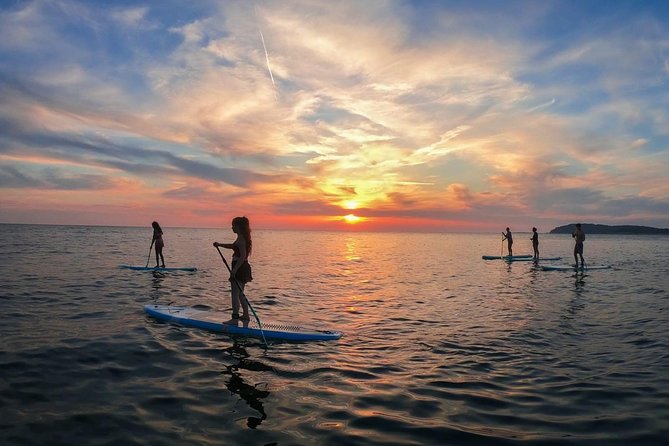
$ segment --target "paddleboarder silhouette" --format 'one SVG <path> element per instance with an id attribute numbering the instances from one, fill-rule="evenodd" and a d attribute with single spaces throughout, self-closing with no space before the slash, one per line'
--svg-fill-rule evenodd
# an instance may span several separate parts
<path id="1" fill-rule="evenodd" d="M 506 229 L 506 233 L 503 233 L 503 241 L 506 240 L 508 245 L 508 255 L 511 256 L 513 255 L 512 251 L 513 239 L 512 234 L 508 226 Z"/>
<path id="2" fill-rule="evenodd" d="M 152 224 L 153 230 L 153 236 L 151 244 L 153 247 L 155 243 L 156 263 L 156 268 L 160 267 L 165 268 L 165 263 L 163 255 L 163 251 L 164 243 L 162 236 L 163 236 L 163 232 L 158 222 L 153 220 Z M 162 267 L 159 261 L 159 257 L 162 262 Z"/>

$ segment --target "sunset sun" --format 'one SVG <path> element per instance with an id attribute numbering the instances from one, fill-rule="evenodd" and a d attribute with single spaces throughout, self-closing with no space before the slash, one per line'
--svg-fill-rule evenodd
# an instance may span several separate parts
<path id="1" fill-rule="evenodd" d="M 361 217 L 351 214 L 349 214 L 343 217 L 345 222 L 351 224 L 355 224 L 361 221 L 362 221 Z"/>

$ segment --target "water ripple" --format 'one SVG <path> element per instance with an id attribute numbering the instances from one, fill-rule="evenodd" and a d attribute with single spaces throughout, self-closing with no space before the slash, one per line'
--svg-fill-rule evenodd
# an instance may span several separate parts
<path id="1" fill-rule="evenodd" d="M 0 327 L 0 443 L 10 445 L 53 444 L 217 444 L 336 445 L 655 445 L 669 439 L 669 371 L 666 265 L 669 258 L 669 239 L 589 237 L 588 255 L 593 263 L 613 262 L 615 270 L 584 274 L 544 272 L 528 264 L 484 262 L 480 256 L 500 247 L 493 235 L 443 234 L 371 234 L 254 232 L 254 279 L 246 291 L 262 319 L 337 328 L 346 333 L 339 342 L 296 343 L 276 342 L 266 348 L 261 340 L 237 338 L 156 322 L 142 313 L 144 302 L 173 303 L 208 310 L 230 311 L 229 283 L 211 241 L 231 235 L 213 230 L 169 229 L 166 233 L 168 263 L 198 266 L 197 273 L 148 273 L 119 270 L 117 264 L 144 264 L 150 228 L 51 227 L 0 225 L 0 245 L 6 258 L 0 265 L 2 320 Z M 543 236 L 542 251 L 568 257 L 572 242 L 562 236 Z M 52 246 L 32 248 L 31 240 L 49 238 Z"/>

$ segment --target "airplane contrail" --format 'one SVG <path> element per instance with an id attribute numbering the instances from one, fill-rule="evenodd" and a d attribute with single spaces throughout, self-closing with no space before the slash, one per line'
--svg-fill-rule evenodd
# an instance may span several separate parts
<path id="1" fill-rule="evenodd" d="M 260 34 L 263 47 L 265 55 L 267 67 L 274 90 L 275 99 L 277 99 L 277 93 L 276 86 L 272 71 L 268 52 L 263 34 L 259 24 L 258 25 L 258 29 Z M 257 5 L 254 5 L 254 15 L 257 21 L 258 21 Z"/>
<path id="2" fill-rule="evenodd" d="M 262 31 L 259 29 L 260 34 L 264 50 L 265 53 L 267 66 L 273 87 L 276 88 L 275 82 L 273 76 L 270 64 L 269 56 L 267 50 L 265 43 L 264 37 Z"/>

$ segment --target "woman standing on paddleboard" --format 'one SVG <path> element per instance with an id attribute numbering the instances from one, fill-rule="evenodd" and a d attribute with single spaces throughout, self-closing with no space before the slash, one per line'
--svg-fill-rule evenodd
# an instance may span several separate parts
<path id="1" fill-rule="evenodd" d="M 162 250 L 164 246 L 164 242 L 162 238 L 163 232 L 157 221 L 152 222 L 153 232 L 153 236 L 151 244 L 153 246 L 155 243 L 156 263 L 156 268 L 161 267 L 159 261 L 159 256 L 162 263 L 162 268 L 165 268 L 165 263 Z"/>
<path id="2" fill-rule="evenodd" d="M 233 250 L 230 279 L 231 285 L 232 313 L 232 320 L 240 319 L 243 321 L 249 321 L 249 308 L 248 303 L 243 295 L 244 288 L 246 283 L 252 281 L 252 274 L 248 259 L 252 250 L 252 245 L 250 224 L 248 218 L 244 217 L 235 217 L 232 221 L 232 230 L 237 236 L 236 240 L 232 243 L 225 243 L 213 242 L 214 247 L 221 247 Z M 240 318 L 239 312 L 240 304 L 242 309 L 242 314 Z"/>
<path id="3" fill-rule="evenodd" d="M 533 248 L 533 256 L 534 260 L 538 260 L 539 258 L 539 248 L 538 250 L 539 244 L 539 239 L 536 226 L 532 228 L 533 235 L 531 239 Z"/>

